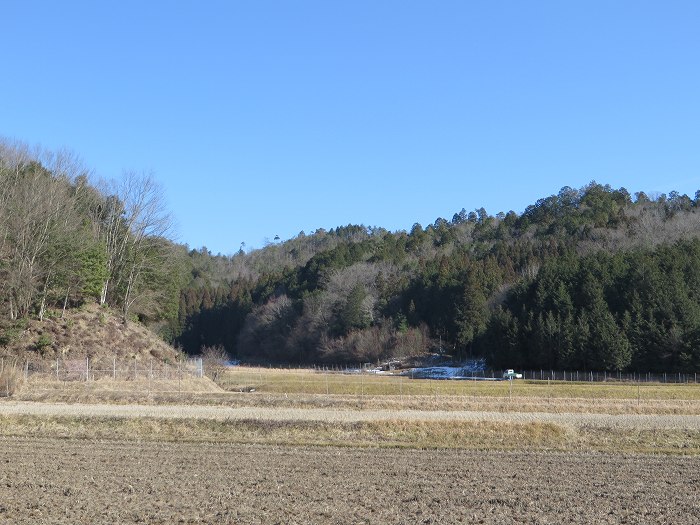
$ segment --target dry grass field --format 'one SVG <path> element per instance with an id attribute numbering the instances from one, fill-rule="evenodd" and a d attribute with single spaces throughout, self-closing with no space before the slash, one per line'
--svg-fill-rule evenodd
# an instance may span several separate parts
<path id="1" fill-rule="evenodd" d="M 436 380 L 414 380 L 408 375 L 374 374 L 348 374 L 322 370 L 306 369 L 275 369 L 248 367 L 235 367 L 224 370 L 217 382 L 223 389 L 231 391 L 250 391 L 289 394 L 316 394 L 386 396 L 471 396 L 505 398 L 533 398 L 546 399 L 579 398 L 601 400 L 676 400 L 689 400 L 700 401 L 700 385 L 694 383 L 680 384 L 610 382 L 532 381 L 516 380 L 512 382 L 504 381 Z"/>
<path id="2" fill-rule="evenodd" d="M 698 523 L 700 513 L 700 386 L 521 382 L 428 381 L 388 376 L 331 374 L 323 372 L 236 368 L 219 375 L 218 385 L 207 379 L 180 381 L 112 381 L 64 382 L 29 378 L 12 397 L 0 401 L 0 523 L 493 523 Z"/>

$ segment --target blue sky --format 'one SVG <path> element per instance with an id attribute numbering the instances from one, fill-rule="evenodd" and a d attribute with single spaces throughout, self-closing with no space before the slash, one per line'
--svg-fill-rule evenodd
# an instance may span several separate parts
<path id="1" fill-rule="evenodd" d="M 3 54 L 0 88 L 0 135 L 51 149 L 70 148 L 102 177 L 117 177 L 125 170 L 152 171 L 166 189 L 168 206 L 177 219 L 179 242 L 221 253 L 234 253 L 243 241 L 251 249 L 275 238 L 352 223 L 398 230 L 484 206 L 491 214 L 523 208 L 565 186 L 580 187 L 593 180 L 632 191 L 696 193 L 700 185 L 700 2 L 694 1 L 403 1 L 138 1 L 102 2 L 3 0 L 0 42 Z"/>

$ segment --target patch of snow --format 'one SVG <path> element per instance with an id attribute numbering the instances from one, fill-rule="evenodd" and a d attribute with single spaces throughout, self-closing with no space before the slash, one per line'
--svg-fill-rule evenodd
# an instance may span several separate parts
<path id="1" fill-rule="evenodd" d="M 484 374 L 486 367 L 485 359 L 467 361 L 457 366 L 439 366 L 412 368 L 402 374 L 413 378 L 424 379 L 440 379 L 463 380 L 501 380 L 502 378 L 485 377 Z"/>

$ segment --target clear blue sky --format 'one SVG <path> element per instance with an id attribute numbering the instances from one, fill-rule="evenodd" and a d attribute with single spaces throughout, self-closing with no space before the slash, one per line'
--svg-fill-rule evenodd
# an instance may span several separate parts
<path id="1" fill-rule="evenodd" d="M 180 242 L 222 253 L 235 253 L 243 240 L 250 249 L 272 239 L 350 223 L 402 229 L 484 206 L 491 213 L 524 210 L 525 206 L 566 186 L 580 187 L 593 180 L 634 191 L 695 193 L 700 187 L 700 1 L 408 1 L 134 1 L 6 0 L 2 2 L 0 109 L 0 135 L 51 149 L 71 148 L 99 175 L 116 178 L 124 169 L 152 171 L 166 189 L 169 208 L 177 218 Z"/>

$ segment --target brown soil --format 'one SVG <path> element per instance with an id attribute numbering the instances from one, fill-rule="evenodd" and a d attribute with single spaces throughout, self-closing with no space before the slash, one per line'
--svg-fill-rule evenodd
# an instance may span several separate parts
<path id="1" fill-rule="evenodd" d="M 302 524 L 529 523 L 533 524 L 566 523 L 694 524 L 700 522 L 700 458 L 638 455 L 474 452 L 204 444 L 4 438 L 0 440 L 0 523 L 27 524 L 199 523 Z"/>

